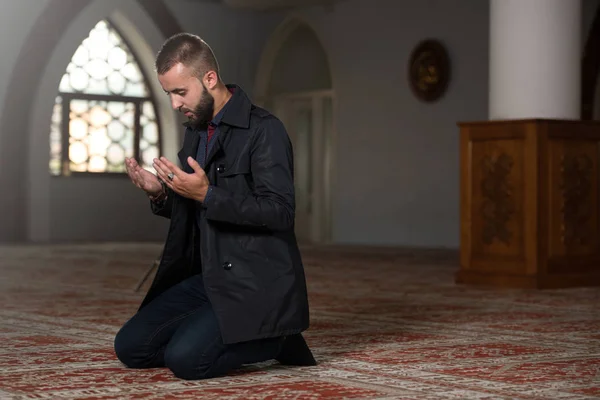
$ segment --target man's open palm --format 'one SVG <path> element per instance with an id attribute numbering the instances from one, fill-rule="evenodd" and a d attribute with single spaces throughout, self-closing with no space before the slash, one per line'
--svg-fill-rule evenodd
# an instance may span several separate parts
<path id="1" fill-rule="evenodd" d="M 128 174 L 131 180 L 135 185 L 143 190 L 149 194 L 154 196 L 159 194 L 162 190 L 162 186 L 157 177 L 157 176 L 143 168 L 139 165 L 135 159 L 131 158 L 126 158 L 125 163 Z"/>

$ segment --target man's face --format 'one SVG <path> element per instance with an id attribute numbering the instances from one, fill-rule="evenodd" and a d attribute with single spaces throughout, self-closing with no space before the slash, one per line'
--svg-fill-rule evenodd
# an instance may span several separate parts
<path id="1" fill-rule="evenodd" d="M 158 76 L 159 81 L 163 89 L 171 98 L 172 107 L 185 114 L 188 119 L 196 125 L 200 125 L 207 124 L 213 118 L 214 104 L 214 99 L 205 86 L 198 78 L 193 75 L 193 71 L 188 67 L 181 64 L 177 64 L 164 74 Z"/>

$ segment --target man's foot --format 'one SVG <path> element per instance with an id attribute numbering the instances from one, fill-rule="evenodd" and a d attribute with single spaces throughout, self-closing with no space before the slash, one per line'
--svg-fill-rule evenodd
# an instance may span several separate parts
<path id="1" fill-rule="evenodd" d="M 313 356 L 311 351 L 301 334 L 297 334 L 285 337 L 280 353 L 276 358 L 277 361 L 284 365 L 303 366 L 315 366 L 317 363 Z"/>

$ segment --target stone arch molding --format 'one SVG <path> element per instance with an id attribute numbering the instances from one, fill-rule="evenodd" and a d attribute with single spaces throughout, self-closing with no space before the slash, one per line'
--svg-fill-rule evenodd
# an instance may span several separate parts
<path id="1" fill-rule="evenodd" d="M 161 91 L 152 68 L 155 51 L 168 36 L 181 30 L 171 15 L 164 15 L 167 10 L 162 1 L 110 0 L 51 0 L 27 37 L 13 71 L 7 93 L 20 93 L 18 98 L 5 104 L 1 117 L 4 134 L 0 136 L 0 154 L 3 160 L 13 160 L 17 154 L 25 168 L 18 180 L 5 169 L 0 170 L 0 184 L 10 187 L 13 196 L 0 200 L 0 207 L 6 210 L 4 229 L 0 228 L 0 241 L 19 242 L 23 241 L 44 242 L 50 240 L 50 205 L 52 198 L 51 179 L 48 169 L 49 154 L 48 139 L 51 115 L 60 80 L 74 52 L 93 26 L 102 19 L 109 19 L 127 41 L 148 78 L 160 118 L 162 131 L 165 154 L 172 157 L 176 152 L 179 140 L 176 136 L 167 133 L 177 132 L 177 119 L 166 96 L 155 96 Z M 12 135 L 6 132 L 21 132 Z M 164 19 L 158 21 L 160 14 Z"/>
<path id="2" fill-rule="evenodd" d="M 298 15 L 291 15 L 284 19 L 271 35 L 261 55 L 255 79 L 254 91 L 257 102 L 261 103 L 269 96 L 268 92 L 273 69 L 279 52 L 290 36 L 297 28 L 304 27 L 310 29 L 314 34 L 325 53 L 329 70 L 331 75 L 332 85 L 335 88 L 335 76 L 329 54 L 329 50 L 321 38 L 318 32 L 310 22 Z"/>

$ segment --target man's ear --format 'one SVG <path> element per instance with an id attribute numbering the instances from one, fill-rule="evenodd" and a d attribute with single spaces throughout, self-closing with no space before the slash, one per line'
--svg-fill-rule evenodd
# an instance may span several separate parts
<path id="1" fill-rule="evenodd" d="M 218 76 L 216 72 L 211 70 L 207 72 L 204 76 L 203 81 L 205 86 L 208 90 L 212 90 L 217 86 L 218 82 Z"/>

